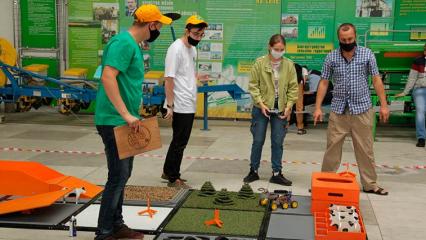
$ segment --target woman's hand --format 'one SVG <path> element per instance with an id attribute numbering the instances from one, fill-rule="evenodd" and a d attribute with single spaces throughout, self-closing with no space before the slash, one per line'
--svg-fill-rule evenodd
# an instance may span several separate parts
<path id="1" fill-rule="evenodd" d="M 287 121 L 290 121 L 291 109 L 292 108 L 285 108 L 285 109 L 282 115 L 279 116 L 280 119 L 287 119 Z"/>
<path id="2" fill-rule="evenodd" d="M 270 109 L 262 102 L 261 101 L 260 105 L 262 113 L 265 117 L 270 118 Z"/>

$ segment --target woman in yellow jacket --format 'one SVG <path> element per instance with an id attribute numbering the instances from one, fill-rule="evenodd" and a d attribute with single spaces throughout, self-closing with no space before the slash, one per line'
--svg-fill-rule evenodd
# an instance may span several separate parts
<path id="1" fill-rule="evenodd" d="M 249 91 L 252 97 L 254 104 L 252 111 L 251 130 L 253 138 L 250 161 L 250 173 L 244 178 L 244 182 L 252 182 L 259 179 L 258 170 L 260 162 L 263 145 L 265 140 L 268 122 L 270 122 L 271 126 L 271 160 L 273 173 L 270 182 L 282 185 L 291 186 L 292 182 L 284 177 L 281 171 L 282 167 L 283 143 L 287 130 L 288 119 L 291 112 L 291 109 L 297 99 L 298 93 L 298 84 L 294 64 L 292 61 L 284 57 L 286 41 L 284 37 L 279 34 L 271 36 L 268 48 L 270 54 L 258 58 L 252 67 L 250 76 Z"/>

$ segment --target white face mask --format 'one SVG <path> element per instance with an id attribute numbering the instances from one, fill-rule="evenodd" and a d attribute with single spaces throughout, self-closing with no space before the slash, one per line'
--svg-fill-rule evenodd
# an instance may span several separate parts
<path id="1" fill-rule="evenodd" d="M 281 51 L 283 52 L 276 51 L 273 49 L 271 49 L 271 54 L 274 59 L 278 59 L 282 58 L 283 54 L 284 56 L 285 50 Z"/>

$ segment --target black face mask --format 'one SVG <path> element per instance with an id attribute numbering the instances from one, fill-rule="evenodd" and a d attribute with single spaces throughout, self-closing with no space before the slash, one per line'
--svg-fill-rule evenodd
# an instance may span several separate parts
<path id="1" fill-rule="evenodd" d="M 197 46 L 200 41 L 200 40 L 193 39 L 192 37 L 188 36 L 188 43 L 191 45 L 195 47 L 196 46 Z"/>
<path id="2" fill-rule="evenodd" d="M 357 45 L 355 40 L 353 43 L 346 44 L 346 43 L 339 42 L 340 48 L 345 51 L 348 52 L 352 51 Z"/>
<path id="3" fill-rule="evenodd" d="M 152 42 L 156 40 L 160 34 L 160 31 L 156 29 L 152 30 L 150 30 L 150 38 L 146 41 L 148 42 Z"/>

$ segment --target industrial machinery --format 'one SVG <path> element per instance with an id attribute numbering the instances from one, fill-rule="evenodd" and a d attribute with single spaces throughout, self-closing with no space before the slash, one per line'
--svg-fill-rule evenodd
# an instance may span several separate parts
<path id="1" fill-rule="evenodd" d="M 413 118 L 415 115 L 414 109 L 415 109 L 411 96 L 399 97 L 397 99 L 394 95 L 401 92 L 404 88 L 408 78 L 408 74 L 413 61 L 417 57 L 421 56 L 423 51 L 424 41 L 409 41 L 408 39 L 405 41 L 381 41 L 367 39 L 371 32 L 367 30 L 365 38 L 365 45 L 372 50 L 375 55 L 380 73 L 385 87 L 388 104 L 390 105 L 391 115 L 392 118 L 399 118 L 400 121 L 403 118 Z M 400 33 L 404 33 L 408 35 L 414 32 L 407 30 L 387 30 L 382 32 L 397 34 Z M 373 107 L 378 106 L 379 104 L 379 99 L 374 90 L 371 95 Z M 375 138 L 377 117 L 374 119 L 373 130 L 373 135 Z M 370 84 L 372 91 L 373 89 L 372 83 Z"/>
<path id="2" fill-rule="evenodd" d="M 41 105 L 48 105 L 55 100 L 59 106 L 59 111 L 66 114 L 72 112 L 77 112 L 81 109 L 87 109 L 92 101 L 96 99 L 97 83 L 85 79 L 63 78 L 54 78 L 39 74 L 16 66 L 16 50 L 5 39 L 0 39 L 0 102 L 11 103 L 16 104 L 16 111 L 21 112 L 29 111 L 32 108 L 38 109 Z"/>

